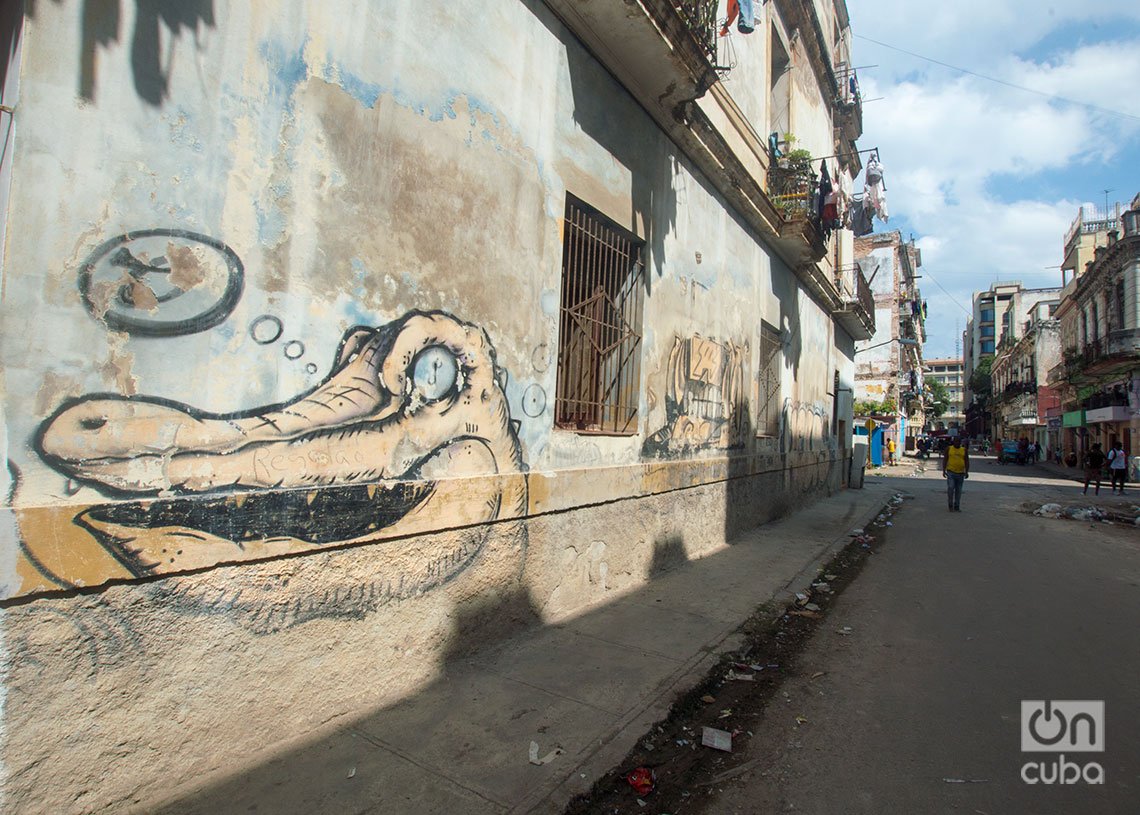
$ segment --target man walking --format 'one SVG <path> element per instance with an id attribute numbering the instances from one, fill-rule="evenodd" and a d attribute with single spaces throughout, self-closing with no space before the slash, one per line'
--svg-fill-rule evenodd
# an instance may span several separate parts
<path id="1" fill-rule="evenodd" d="M 887 459 L 889 465 L 895 465 L 895 459 L 896 445 L 893 437 L 888 440 L 888 455 Z"/>
<path id="2" fill-rule="evenodd" d="M 1101 483 L 1102 471 L 1105 461 L 1105 455 L 1102 450 L 1099 442 L 1092 444 L 1091 448 L 1085 455 L 1085 480 L 1083 494 L 1087 494 L 1087 492 L 1090 481 L 1095 481 L 1095 494 L 1099 496 L 1099 491 Z"/>
<path id="3" fill-rule="evenodd" d="M 969 466 L 969 457 L 967 448 L 963 447 L 960 437 L 954 437 L 951 446 L 946 448 L 942 461 L 942 472 L 947 481 L 949 511 L 960 511 L 960 503 L 964 480 L 968 478 Z"/>
<path id="4" fill-rule="evenodd" d="M 1107 456 L 1111 479 L 1112 492 L 1115 494 L 1118 486 L 1121 495 L 1123 495 L 1126 478 L 1127 459 L 1120 441 L 1114 443 Z"/>

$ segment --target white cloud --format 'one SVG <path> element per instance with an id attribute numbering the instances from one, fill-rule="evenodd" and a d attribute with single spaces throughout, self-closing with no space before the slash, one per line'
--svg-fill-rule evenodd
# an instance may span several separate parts
<path id="1" fill-rule="evenodd" d="M 912 232 L 923 251 L 922 290 L 930 305 L 927 357 L 953 354 L 956 322 L 963 328 L 970 303 L 972 294 L 999 280 L 1019 280 L 1032 287 L 1060 286 L 1060 264 L 1064 234 L 1083 200 L 1100 185 L 1118 188 L 1115 197 L 1128 201 L 1140 187 L 1140 121 L 1098 113 L 914 59 L 856 39 L 856 64 L 879 63 L 876 69 L 860 72 L 865 98 L 884 97 L 865 106 L 861 148 L 879 147 L 884 164 L 893 220 L 885 229 L 901 227 L 906 238 Z M 1140 21 L 1140 3 L 1092 0 L 1081 5 L 1042 4 L 1035 0 L 971 0 L 933 5 L 918 18 L 909 0 L 869 0 L 852 5 L 853 32 L 1038 91 L 1140 116 L 1140 98 L 1129 91 L 1140 71 L 1140 41 L 1119 41 L 1119 31 L 1088 25 L 1123 18 Z M 1077 22 L 1099 35 L 1089 41 L 1065 43 L 1060 33 Z M 1048 35 L 1050 45 L 1047 62 L 1019 57 Z M 1097 175 L 1096 185 L 1083 182 L 1086 172 Z"/>

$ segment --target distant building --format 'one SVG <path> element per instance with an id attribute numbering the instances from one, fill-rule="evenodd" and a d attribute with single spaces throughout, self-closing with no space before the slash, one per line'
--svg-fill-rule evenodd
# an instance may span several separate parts
<path id="1" fill-rule="evenodd" d="M 1041 302 L 1059 299 L 1060 287 L 1025 288 L 1020 281 L 996 282 L 988 290 L 977 292 L 973 295 L 972 315 L 967 324 L 964 347 L 964 378 L 966 385 L 966 412 L 970 419 L 967 423 L 967 433 L 972 436 L 993 436 L 987 406 L 981 404 L 969 386 L 973 372 L 983 358 L 995 356 L 999 342 L 1008 337 L 1011 342 L 1016 342 L 1022 336 L 1031 311 Z"/>
<path id="2" fill-rule="evenodd" d="M 1054 316 L 1059 300 L 1043 300 L 1035 305 L 1023 327 L 1021 338 L 1014 340 L 1010 335 L 999 344 L 991 372 L 992 379 L 994 436 L 1000 439 L 1028 439 L 1050 453 L 1057 449 L 1058 434 L 1049 435 L 1047 418 L 1060 416 L 1060 400 L 1055 389 L 1048 386 L 1048 372 L 1060 359 L 1060 325 Z"/>
<path id="3" fill-rule="evenodd" d="M 854 255 L 860 271 L 869 283 L 874 298 L 875 320 L 875 335 L 855 343 L 855 403 L 889 425 L 885 432 L 909 449 L 913 449 L 915 436 L 922 430 L 924 420 L 922 346 L 926 339 L 925 320 L 926 307 L 916 281 L 916 271 L 921 265 L 921 252 L 912 242 L 903 241 L 899 231 L 855 238 Z M 876 410 L 866 410 L 871 405 L 879 405 Z"/>
<path id="4" fill-rule="evenodd" d="M 931 430 L 946 430 L 962 428 L 965 423 L 965 393 L 964 364 L 962 358 L 938 358 L 926 360 L 924 368 L 926 382 L 937 381 L 947 389 L 951 404 L 943 415 L 930 421 L 929 426 Z"/>

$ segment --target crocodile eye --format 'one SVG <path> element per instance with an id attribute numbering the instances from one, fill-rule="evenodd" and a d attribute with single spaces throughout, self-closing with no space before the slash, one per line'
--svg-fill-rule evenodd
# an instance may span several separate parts
<path id="1" fill-rule="evenodd" d="M 414 388 L 425 402 L 436 402 L 454 390 L 458 379 L 458 364 L 454 355 L 444 347 L 432 346 L 419 353 L 413 363 L 412 380 Z"/>

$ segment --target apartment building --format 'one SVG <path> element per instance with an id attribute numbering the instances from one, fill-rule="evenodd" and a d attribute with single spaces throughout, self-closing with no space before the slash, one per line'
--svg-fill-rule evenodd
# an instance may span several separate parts
<path id="1" fill-rule="evenodd" d="M 9 656 L 0 675 L 8 811 L 144 811 L 217 773 L 236 775 L 340 717 L 391 704 L 436 680 L 443 661 L 518 624 L 554 623 L 644 584 L 665 540 L 691 559 L 711 553 L 740 531 L 844 486 L 849 472 L 856 342 L 875 336 L 875 303 L 821 176 L 848 192 L 860 170 L 861 98 L 852 92 L 852 35 L 844 0 L 781 0 L 752 6 L 756 16 L 721 33 L 725 4 L 698 2 L 296 0 L 292 2 L 57 2 L 2 3 L 4 151 L 0 152 L 4 469 L 0 588 Z M 880 273 L 902 303 L 894 270 Z"/>
<path id="2" fill-rule="evenodd" d="M 1061 360 L 1049 371 L 1049 384 L 1059 392 L 1063 410 L 1058 432 L 1064 460 L 1077 462 L 1094 442 L 1106 449 L 1119 440 L 1130 457 L 1137 456 L 1137 435 L 1140 431 L 1140 193 L 1112 224 L 1103 243 L 1092 246 L 1091 257 L 1064 288 L 1056 315 L 1060 325 Z M 1069 234 L 1083 234 L 1083 212 Z M 1140 477 L 1136 458 L 1132 458 L 1133 478 Z"/>
<path id="3" fill-rule="evenodd" d="M 969 386 L 973 372 L 982 358 L 995 356 L 1000 341 L 1016 342 L 1023 334 L 1031 312 L 1039 303 L 1059 299 L 1061 287 L 1025 288 L 1020 281 L 996 282 L 987 290 L 973 293 L 972 312 L 964 336 L 964 378 L 966 385 L 967 434 L 973 437 L 994 435 L 989 406 L 976 399 Z"/>
<path id="4" fill-rule="evenodd" d="M 899 231 L 855 238 L 855 257 L 860 270 L 869 283 L 874 299 L 876 332 L 870 337 L 855 344 L 855 402 L 865 414 L 882 423 L 886 438 L 894 437 L 901 449 L 912 450 L 924 424 L 924 414 L 922 346 L 926 339 L 926 305 L 917 282 L 917 271 L 921 264 L 921 252 L 912 241 L 904 241 Z"/>
<path id="5" fill-rule="evenodd" d="M 991 368 L 992 392 L 993 435 L 997 439 L 1029 440 L 1035 442 L 1045 455 L 1053 455 L 1058 448 L 1057 433 L 1049 434 L 1049 418 L 1056 419 L 1060 414 L 1061 403 L 1056 389 L 1048 384 L 1048 373 L 1060 360 L 1060 323 L 1055 317 L 1060 299 L 1041 301 L 1034 305 L 1017 339 L 1008 336 L 1000 342 Z"/>
<path id="6" fill-rule="evenodd" d="M 932 358 L 925 361 L 924 369 L 926 382 L 936 381 L 946 388 L 950 401 L 950 406 L 942 416 L 930 421 L 928 429 L 939 431 L 963 428 L 965 423 L 965 391 L 964 366 L 962 358 Z"/>

